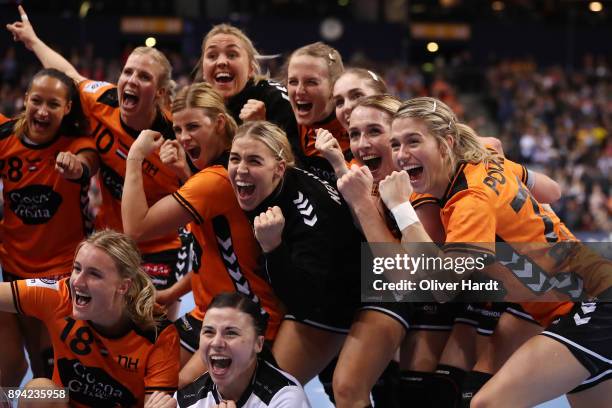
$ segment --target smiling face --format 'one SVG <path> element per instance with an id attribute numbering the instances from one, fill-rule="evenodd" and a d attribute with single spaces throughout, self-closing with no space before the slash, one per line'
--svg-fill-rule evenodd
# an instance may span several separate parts
<path id="1" fill-rule="evenodd" d="M 103 250 L 86 242 L 78 251 L 75 257 L 72 273 L 70 277 L 70 285 L 73 311 L 72 316 L 79 320 L 89 320 L 101 327 L 112 328 L 122 317 L 124 313 L 125 302 L 124 298 L 130 284 L 130 280 L 121 277 L 116 265 L 112 258 Z"/>
<path id="2" fill-rule="evenodd" d="M 354 107 L 360 98 L 377 94 L 377 91 L 371 87 L 367 85 L 367 82 L 354 73 L 346 73 L 339 78 L 334 85 L 333 92 L 333 99 L 335 107 L 336 116 L 344 128 L 348 130 L 349 126 L 349 118 Z"/>
<path id="3" fill-rule="evenodd" d="M 203 169 L 209 166 L 212 161 L 219 157 L 226 148 L 226 141 L 223 132 L 225 121 L 223 115 L 218 115 L 214 120 L 209 117 L 203 109 L 197 108 L 186 108 L 186 109 L 173 113 L 173 129 L 177 140 L 182 146 L 188 156 L 198 169 Z"/>
<path id="4" fill-rule="evenodd" d="M 124 66 L 117 83 L 121 116 L 125 123 L 137 130 L 141 130 L 150 125 L 155 115 L 157 100 L 162 97 L 163 90 L 159 89 L 159 80 L 162 68 L 156 62 L 152 56 L 143 54 L 132 53 L 128 58 Z"/>
<path id="5" fill-rule="evenodd" d="M 234 35 L 228 34 L 216 34 L 209 39 L 204 46 L 202 64 L 203 73 L 204 79 L 212 85 L 214 89 L 218 92 L 226 99 L 239 93 L 245 86 L 249 79 L 253 74 L 250 58 L 242 41 Z"/>
<path id="6" fill-rule="evenodd" d="M 448 185 L 450 170 L 445 164 L 443 149 L 434 136 L 430 134 L 425 124 L 422 120 L 411 118 L 397 118 L 392 122 L 390 143 L 394 162 L 397 168 L 408 172 L 414 191 L 418 193 L 428 193 L 438 198 L 442 197 Z"/>
<path id="7" fill-rule="evenodd" d="M 371 107 L 359 106 L 353 110 L 350 119 L 350 125 L 348 129 L 350 144 L 350 148 L 354 156 L 361 165 L 367 165 L 371 171 L 375 182 L 380 181 L 394 170 L 394 164 L 389 141 L 391 133 L 391 115 L 382 111 Z"/>
<path id="8" fill-rule="evenodd" d="M 252 317 L 248 314 L 231 307 L 215 308 L 208 309 L 203 320 L 200 338 L 200 348 L 201 358 L 207 366 L 212 379 L 225 399 L 237 400 L 241 395 L 248 385 L 255 369 L 257 355 L 263 348 L 264 337 L 257 335 Z"/>
<path id="9" fill-rule="evenodd" d="M 333 102 L 331 98 L 331 87 L 328 68 L 324 59 L 305 55 L 298 55 L 291 58 L 288 67 L 287 89 L 291 105 L 298 124 L 310 126 L 323 120 L 333 112 Z"/>
<path id="10" fill-rule="evenodd" d="M 50 76 L 42 75 L 33 80 L 32 84 L 25 98 L 25 114 L 27 126 L 27 136 L 33 141 L 37 143 L 45 143 L 53 139 L 60 127 L 63 119 L 70 111 L 71 106 L 66 85 L 56 78 Z"/>
<path id="11" fill-rule="evenodd" d="M 241 208 L 246 211 L 253 210 L 273 192 L 282 178 L 285 168 L 285 162 L 277 160 L 273 152 L 262 142 L 248 136 L 244 136 L 237 139 L 233 142 L 229 157 L 228 171 L 231 183 Z"/>

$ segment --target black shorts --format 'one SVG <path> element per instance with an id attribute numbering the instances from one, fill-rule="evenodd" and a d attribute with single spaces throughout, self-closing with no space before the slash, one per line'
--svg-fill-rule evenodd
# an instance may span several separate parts
<path id="1" fill-rule="evenodd" d="M 348 334 L 356 313 L 361 306 L 359 287 L 346 285 L 342 286 L 341 282 L 337 282 L 330 283 L 323 294 L 311 303 L 306 305 L 300 305 L 299 310 L 288 309 L 283 319 L 295 321 L 324 330 L 341 334 Z"/>
<path id="2" fill-rule="evenodd" d="M 456 304 L 455 310 L 456 312 L 454 323 L 461 324 L 465 324 L 476 328 L 477 333 L 484 336 L 488 336 L 492 335 L 496 327 L 501 314 L 506 310 L 506 303 L 464 303 L 462 304 Z"/>
<path id="3" fill-rule="evenodd" d="M 513 303 L 493 302 L 487 302 L 485 303 L 467 303 L 460 305 L 456 308 L 457 312 L 455 319 L 455 323 L 467 324 L 475 327 L 479 335 L 488 336 L 492 335 L 502 314 L 507 313 L 516 317 L 534 324 L 539 324 L 536 320 L 518 304 Z"/>
<path id="4" fill-rule="evenodd" d="M 323 314 L 315 314 L 298 316 L 288 312 L 283 318 L 285 320 L 291 320 L 323 330 L 345 335 L 349 333 L 353 317 L 333 315 L 326 316 Z"/>
<path id="5" fill-rule="evenodd" d="M 195 353 L 199 347 L 200 334 L 202 327 L 202 321 L 187 313 L 175 321 L 174 324 L 179 334 L 181 347 L 192 353 Z"/>
<path id="6" fill-rule="evenodd" d="M 612 378 L 612 302 L 582 302 L 575 304 L 569 313 L 554 321 L 542 334 L 543 335 L 558 341 L 565 345 L 579 362 L 589 371 L 590 375 L 584 382 L 570 392 L 575 393 L 588 389 L 604 381 Z"/>
<path id="7" fill-rule="evenodd" d="M 394 302 L 364 302 L 359 310 L 368 310 L 378 312 L 386 315 L 394 319 L 407 331 L 411 328 L 410 321 L 412 310 L 410 303 Z"/>

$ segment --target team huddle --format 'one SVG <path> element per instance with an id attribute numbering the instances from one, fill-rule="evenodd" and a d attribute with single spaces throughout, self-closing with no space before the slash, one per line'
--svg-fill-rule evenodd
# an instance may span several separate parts
<path id="1" fill-rule="evenodd" d="M 4 283 L 0 283 L 0 387 L 18 387 L 30 365 L 35 378 L 25 387 L 68 389 L 68 406 L 223 407 L 310 407 L 302 386 L 318 375 L 333 403 L 339 407 L 529 407 L 565 394 L 573 407 L 604 407 L 612 404 L 612 306 L 600 300 L 612 296 L 612 274 L 608 260 L 596 260 L 563 276 L 583 288 L 580 298 L 554 284 L 544 300 L 529 290 L 530 281 L 496 261 L 495 243 L 577 244 L 577 240 L 547 204 L 560 198 L 560 187 L 554 180 L 505 158 L 499 140 L 480 136 L 440 100 L 424 96 L 402 101 L 389 93 L 383 79 L 371 70 L 344 67 L 339 51 L 321 42 L 308 44 L 290 53 L 278 82 L 263 75 L 251 40 L 239 28 L 226 24 L 215 25 L 204 38 L 195 82 L 175 92 L 170 61 L 156 48 L 138 47 L 128 56 L 116 84 L 87 79 L 37 36 L 24 9 L 19 5 L 20 20 L 6 26 L 12 37 L 34 53 L 44 67 L 31 78 L 24 99 L 25 110 L 12 119 L 0 115 L 0 165 L 4 202 L 0 256 Z M 468 302 L 456 293 L 440 302 L 361 302 L 361 254 L 363 243 L 400 243 L 408 255 L 425 242 L 426 256 L 448 258 L 485 256 L 492 261 L 486 268 L 511 293 L 520 293 L 526 302 Z M 195 309 L 178 317 L 178 299 L 192 291 Z M 94 215 L 88 197 L 92 183 L 98 183 L 103 201 Z M 566 250 L 559 264 L 578 256 Z M 541 278 L 558 282 L 555 270 Z M 519 244 L 512 255 L 527 256 Z M 398 277 L 385 273 L 388 282 Z"/>

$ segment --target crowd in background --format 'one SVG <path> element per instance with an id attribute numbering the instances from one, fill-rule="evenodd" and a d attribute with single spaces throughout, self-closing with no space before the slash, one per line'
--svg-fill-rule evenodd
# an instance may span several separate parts
<path id="1" fill-rule="evenodd" d="M 422 66 L 374 63 L 358 57 L 346 65 L 364 65 L 375 69 L 383 74 L 391 92 L 403 99 L 419 96 L 430 95 L 441 99 L 480 133 L 500 138 L 504 147 L 504 153 L 510 158 L 549 175 L 562 185 L 563 195 L 553 208 L 570 229 L 575 231 L 608 232 L 612 229 L 612 201 L 611 190 L 612 146 L 609 135 L 612 124 L 612 70 L 608 61 L 602 58 L 585 57 L 581 66 L 574 70 L 567 70 L 560 66 L 540 67 L 531 59 L 506 60 L 475 69 L 470 63 L 468 54 L 460 54 L 446 63 L 440 59 L 424 71 Z M 13 47 L 5 51 L 0 64 L 0 111 L 7 115 L 15 114 L 22 109 L 24 91 L 30 78 L 40 67 L 34 63 L 23 64 L 18 61 Z M 96 80 L 114 81 L 118 76 L 122 65 L 131 50 L 127 48 L 114 60 L 105 60 L 96 56 L 92 45 L 83 52 L 64 53 L 83 76 Z M 179 88 L 191 82 L 193 68 L 197 63 L 197 56 L 187 57 L 175 51 L 166 51 L 173 68 L 173 76 Z M 282 61 L 268 60 L 265 65 L 273 77 L 277 74 Z M 462 103 L 468 94 L 469 105 Z"/>

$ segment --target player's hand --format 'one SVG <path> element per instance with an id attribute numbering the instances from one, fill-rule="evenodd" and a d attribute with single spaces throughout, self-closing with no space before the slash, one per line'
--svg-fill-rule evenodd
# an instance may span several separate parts
<path id="1" fill-rule="evenodd" d="M 358 204 L 362 200 L 366 199 L 370 200 L 371 198 L 373 183 L 373 177 L 368 167 L 366 166 L 360 166 L 353 164 L 351 167 L 337 182 L 338 189 L 349 205 L 354 206 Z"/>
<path id="2" fill-rule="evenodd" d="M 168 394 L 164 392 L 154 391 L 145 401 L 144 408 L 175 408 L 177 405 L 177 401 Z"/>
<path id="3" fill-rule="evenodd" d="M 55 165 L 55 169 L 65 178 L 71 180 L 79 179 L 83 174 L 83 167 L 82 163 L 76 155 L 70 152 L 59 152 L 56 158 Z"/>
<path id="4" fill-rule="evenodd" d="M 161 147 L 164 141 L 162 134 L 156 131 L 150 130 L 143 130 L 139 135 L 130 148 L 128 155 L 128 160 L 143 160 L 153 152 Z"/>
<path id="5" fill-rule="evenodd" d="M 264 102 L 254 99 L 249 99 L 242 108 L 238 117 L 244 122 L 260 120 L 266 120 L 266 108 Z"/>
<path id="6" fill-rule="evenodd" d="M 180 179 L 184 181 L 191 176 L 191 171 L 187 162 L 186 154 L 179 141 L 168 139 L 161 144 L 159 155 L 162 162 L 163 163 L 174 171 Z"/>
<path id="7" fill-rule="evenodd" d="M 379 193 L 381 198 L 387 207 L 387 208 L 392 209 L 398 205 L 409 200 L 413 190 L 408 173 L 405 171 L 394 171 L 379 183 Z"/>
<path id="8" fill-rule="evenodd" d="M 319 128 L 316 131 L 315 147 L 327 161 L 331 164 L 335 171 L 337 176 L 344 174 L 348 170 L 346 166 L 343 153 L 337 139 L 326 129 Z"/>
<path id="9" fill-rule="evenodd" d="M 266 211 L 255 217 L 254 222 L 254 230 L 255 236 L 259 243 L 264 253 L 270 252 L 279 246 L 282 240 L 282 232 L 285 224 L 285 220 L 281 210 L 278 206 L 275 206 L 270 208 Z"/>
<path id="10" fill-rule="evenodd" d="M 180 297 L 178 296 L 177 296 L 172 288 L 167 288 L 160 290 L 156 290 L 155 298 L 155 302 L 161 305 L 168 306 L 170 305 Z"/>
<path id="11" fill-rule="evenodd" d="M 32 50 L 33 43 L 39 40 L 33 28 L 25 11 L 21 5 L 18 6 L 18 11 L 20 15 L 20 21 L 15 22 L 11 24 L 7 24 L 6 27 L 11 33 L 14 41 L 19 41 L 23 43 L 27 49 Z"/>

